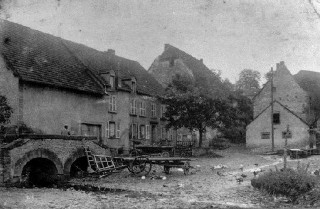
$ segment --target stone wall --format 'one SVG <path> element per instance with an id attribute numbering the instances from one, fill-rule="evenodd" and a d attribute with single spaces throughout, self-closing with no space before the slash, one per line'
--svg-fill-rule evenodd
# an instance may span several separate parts
<path id="1" fill-rule="evenodd" d="M 46 158 L 52 161 L 55 165 L 58 171 L 58 174 L 69 176 L 71 165 L 77 158 L 84 157 L 85 155 L 83 147 L 85 146 L 89 147 L 91 151 L 95 154 L 110 155 L 110 150 L 105 149 L 98 144 L 96 140 L 79 140 L 78 137 L 70 137 L 70 139 L 58 139 L 60 138 L 52 139 L 47 138 L 39 139 L 19 139 L 10 144 L 2 147 L 0 154 L 1 158 L 0 159 L 0 175 L 0 185 L 5 183 L 14 179 L 20 178 L 23 168 L 29 161 L 35 158 Z"/>
<path id="2" fill-rule="evenodd" d="M 289 71 L 283 62 L 280 62 L 277 66 L 277 68 L 275 72 L 273 81 L 274 91 L 273 97 L 275 101 L 278 101 L 300 117 L 305 120 L 307 120 L 309 114 L 308 109 L 309 99 L 308 95 L 299 85 Z M 271 84 L 269 81 L 259 94 L 255 97 L 254 102 L 254 118 L 258 116 L 262 111 L 270 105 L 271 97 Z"/>
<path id="3" fill-rule="evenodd" d="M 184 63 L 182 59 L 178 58 L 173 60 L 173 64 L 172 62 L 171 65 L 169 60 L 160 60 L 158 57 L 152 64 L 149 69 L 148 71 L 163 87 L 167 87 L 171 82 L 173 77 L 177 74 L 183 75 L 188 77 L 194 80 L 194 76 L 192 70 L 187 67 Z"/>

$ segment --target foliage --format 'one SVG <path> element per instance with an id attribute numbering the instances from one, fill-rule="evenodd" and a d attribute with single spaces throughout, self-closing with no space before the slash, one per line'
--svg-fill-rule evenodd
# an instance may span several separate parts
<path id="1" fill-rule="evenodd" d="M 165 116 L 169 122 L 167 125 L 167 128 L 173 127 L 177 129 L 183 127 L 193 130 L 195 129 L 199 131 L 199 146 L 203 145 L 202 144 L 202 135 L 206 130 L 207 127 L 217 128 L 221 126 L 221 122 L 225 116 L 223 113 L 227 110 L 227 104 L 223 100 L 219 99 L 215 99 L 211 97 L 195 86 L 195 85 L 192 81 L 180 76 L 176 76 L 173 80 L 171 85 L 167 88 L 167 92 L 165 96 L 161 99 L 163 103 L 167 105 Z"/>
<path id="2" fill-rule="evenodd" d="M 272 77 L 272 73 L 271 70 L 267 72 L 264 76 L 264 78 L 268 81 L 270 81 Z"/>
<path id="3" fill-rule="evenodd" d="M 228 111 L 224 112 L 225 116 L 223 122 L 224 126 L 220 127 L 220 131 L 221 131 L 225 138 L 229 139 L 231 143 L 244 143 L 245 141 L 246 131 L 246 127 L 253 119 L 253 106 L 251 100 L 246 97 L 242 95 L 238 92 L 235 92 L 228 97 L 228 102 L 229 106 Z"/>
<path id="4" fill-rule="evenodd" d="M 236 83 L 236 89 L 243 92 L 243 95 L 250 97 L 254 96 L 260 90 L 260 86 L 259 81 L 260 83 L 261 76 L 260 72 L 250 69 L 245 69 L 241 71 L 239 75 L 239 79 Z"/>
<path id="5" fill-rule="evenodd" d="M 300 196 L 311 190 L 315 187 L 316 183 L 316 177 L 311 175 L 307 172 L 307 168 L 297 166 L 299 167 L 296 169 L 285 169 L 267 172 L 252 180 L 251 181 L 252 186 L 259 189 L 267 192 L 272 195 L 283 195 L 292 200 L 296 200 Z"/>
<path id="6" fill-rule="evenodd" d="M 6 97 L 0 95 L 0 124 L 8 124 L 10 121 L 11 114 L 13 113 L 12 108 L 8 105 Z"/>

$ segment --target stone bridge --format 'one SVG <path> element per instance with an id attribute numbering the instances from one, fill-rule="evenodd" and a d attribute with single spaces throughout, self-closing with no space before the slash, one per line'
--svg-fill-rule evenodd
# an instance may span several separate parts
<path id="1" fill-rule="evenodd" d="M 87 164 L 85 154 L 83 147 L 86 146 L 90 148 L 93 152 L 97 154 L 110 155 L 110 150 L 103 145 L 99 143 L 95 137 L 73 136 L 49 135 L 31 135 L 24 137 L 20 137 L 12 142 L 1 147 L 0 154 L 0 186 L 21 181 L 23 176 L 32 169 L 43 169 L 48 171 L 53 174 L 62 175 L 68 177 L 74 175 L 77 169 L 86 169 Z M 1 139 L 0 141 L 0 147 L 1 145 Z"/>

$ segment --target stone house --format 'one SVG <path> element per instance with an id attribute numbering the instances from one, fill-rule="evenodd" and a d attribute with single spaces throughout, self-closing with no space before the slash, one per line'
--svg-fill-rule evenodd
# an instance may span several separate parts
<path id="1" fill-rule="evenodd" d="M 270 149 L 272 144 L 271 129 L 271 120 L 273 121 L 274 131 L 274 143 L 276 148 L 283 148 L 286 128 L 288 124 L 291 132 L 289 135 L 288 143 L 289 147 L 305 147 L 309 145 L 309 132 L 310 126 L 315 127 L 317 126 L 319 117 L 317 107 L 319 107 L 320 73 L 308 71 L 301 71 L 297 74 L 293 76 L 287 68 L 284 62 L 277 63 L 273 78 L 273 101 L 271 101 L 271 83 L 269 80 L 253 99 L 254 119 L 247 127 L 246 134 L 246 141 L 247 147 L 256 147 Z M 271 113 L 273 104 L 273 113 Z"/>
<path id="2" fill-rule="evenodd" d="M 72 135 L 96 136 L 99 140 L 110 147 L 119 148 L 128 151 L 131 145 L 130 141 L 138 139 L 153 143 L 161 139 L 161 132 L 165 124 L 160 116 L 163 109 L 157 98 L 163 91 L 162 86 L 137 62 L 116 55 L 114 49 L 106 52 L 98 51 L 92 48 L 37 31 L 21 25 L 4 20 L 0 20 L 0 95 L 6 96 L 9 104 L 14 109 L 10 125 L 18 125 L 23 123 L 38 133 L 51 134 L 60 134 L 63 127 L 67 125 L 70 129 Z M 174 137 L 173 132 L 170 137 Z"/>
<path id="3" fill-rule="evenodd" d="M 183 51 L 169 44 L 165 44 L 163 53 L 156 58 L 148 70 L 149 73 L 153 75 L 164 88 L 168 86 L 171 82 L 174 76 L 179 75 L 184 76 L 189 78 L 193 81 L 201 88 L 215 95 L 219 96 L 223 96 L 221 92 L 226 92 L 227 90 L 223 91 L 224 87 L 221 82 L 219 78 L 203 63 L 203 59 L 198 59 Z M 198 132 L 190 133 L 190 130 L 180 129 L 178 135 L 179 139 L 194 139 L 198 140 L 199 136 Z M 217 132 L 208 128 L 205 137 L 203 140 L 203 145 L 208 147 L 209 141 L 205 139 L 213 139 Z"/>

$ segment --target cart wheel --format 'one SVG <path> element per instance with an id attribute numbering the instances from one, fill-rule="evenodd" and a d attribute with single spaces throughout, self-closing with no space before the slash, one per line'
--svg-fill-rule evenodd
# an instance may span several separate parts
<path id="1" fill-rule="evenodd" d="M 190 167 L 191 167 L 189 162 L 185 162 L 183 168 L 185 176 L 186 175 L 190 174 L 189 173 L 189 171 Z"/>
<path id="2" fill-rule="evenodd" d="M 132 173 L 134 174 L 138 174 L 142 172 L 146 169 L 146 164 L 149 163 L 149 159 L 145 157 L 136 157 L 134 160 L 129 163 L 128 170 Z M 151 170 L 151 165 L 150 168 Z"/>
<path id="3" fill-rule="evenodd" d="M 165 174 L 169 174 L 170 172 L 170 167 L 168 166 L 164 166 L 164 172 Z"/>
<path id="4" fill-rule="evenodd" d="M 161 157 L 170 157 L 170 156 L 169 152 L 162 152 L 161 155 Z"/>

